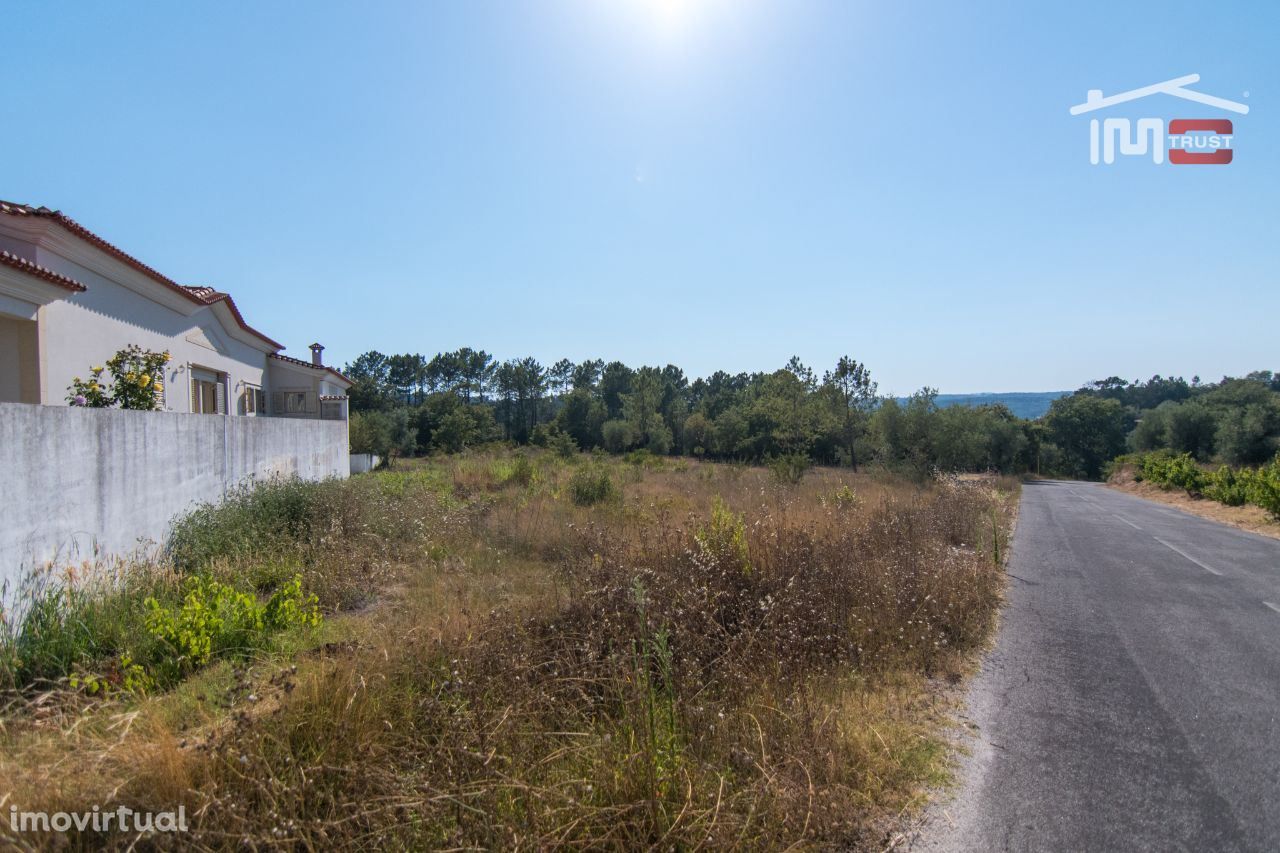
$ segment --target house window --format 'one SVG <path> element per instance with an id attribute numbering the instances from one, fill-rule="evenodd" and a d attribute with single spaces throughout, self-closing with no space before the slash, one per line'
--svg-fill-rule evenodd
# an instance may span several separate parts
<path id="1" fill-rule="evenodd" d="M 317 399 L 314 392 L 305 390 L 280 390 L 273 391 L 272 406 L 272 414 L 278 416 L 295 416 L 316 415 L 318 411 Z"/>
<path id="2" fill-rule="evenodd" d="M 192 367 L 191 372 L 191 409 L 192 413 L 215 414 L 227 414 L 226 403 L 225 375 Z"/>
<path id="3" fill-rule="evenodd" d="M 244 415 L 258 415 L 265 414 L 265 395 L 261 388 L 250 385 L 246 385 L 239 398 L 239 414 Z"/>

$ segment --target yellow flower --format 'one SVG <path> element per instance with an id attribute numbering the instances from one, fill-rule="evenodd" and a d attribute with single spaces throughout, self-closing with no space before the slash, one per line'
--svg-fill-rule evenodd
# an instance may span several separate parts
<path id="1" fill-rule="evenodd" d="M 151 375 L 143 374 L 140 379 L 140 383 L 144 388 L 151 384 Z"/>
<path id="2" fill-rule="evenodd" d="M 154 385 L 154 391 L 160 392 L 164 390 L 163 382 L 157 380 Z"/>
<path id="3" fill-rule="evenodd" d="M 103 372 L 105 368 L 102 366 L 96 366 L 91 368 L 92 372 L 96 374 Z"/>
<path id="4" fill-rule="evenodd" d="M 136 380 L 136 374 L 132 372 L 126 373 L 126 380 L 131 382 Z"/>
<path id="5" fill-rule="evenodd" d="M 92 390 L 98 390 L 100 384 L 96 381 L 90 381 L 87 386 Z"/>

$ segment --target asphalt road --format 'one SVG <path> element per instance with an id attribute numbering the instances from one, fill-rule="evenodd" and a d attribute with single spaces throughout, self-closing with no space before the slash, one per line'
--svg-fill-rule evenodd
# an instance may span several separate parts
<path id="1" fill-rule="evenodd" d="M 963 762 L 956 799 L 930 808 L 913 850 L 1174 851 L 1280 850 L 1280 541 L 1251 534 L 1094 484 L 1052 481 L 1026 484 L 1009 563 L 1009 595 L 996 645 L 968 693 L 972 752 Z"/>

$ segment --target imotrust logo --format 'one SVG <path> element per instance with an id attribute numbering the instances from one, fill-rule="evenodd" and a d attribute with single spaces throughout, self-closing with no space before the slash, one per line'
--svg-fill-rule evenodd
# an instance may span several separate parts
<path id="1" fill-rule="evenodd" d="M 1153 163 L 1160 164 L 1165 161 L 1166 137 L 1163 118 L 1139 118 L 1134 122 L 1127 118 L 1093 118 L 1090 122 L 1090 162 L 1096 166 L 1100 161 L 1109 164 L 1115 163 L 1116 151 L 1125 156 L 1151 156 Z M 1174 119 L 1169 122 L 1167 139 L 1168 161 L 1173 164 L 1227 164 L 1233 160 L 1233 123 L 1228 118 L 1213 119 Z M 1201 80 L 1197 73 L 1141 88 L 1104 97 L 1101 90 L 1088 90 L 1085 103 L 1069 108 L 1072 115 L 1087 113 L 1157 94 L 1165 94 L 1243 115 L 1250 111 L 1247 105 L 1184 88 Z"/>

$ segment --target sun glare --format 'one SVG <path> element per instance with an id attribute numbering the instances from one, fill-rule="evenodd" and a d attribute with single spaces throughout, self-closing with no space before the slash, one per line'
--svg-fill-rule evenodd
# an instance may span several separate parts
<path id="1" fill-rule="evenodd" d="M 648 7 L 659 33 L 665 37 L 680 37 L 685 33 L 691 21 L 693 10 L 694 0 L 643 0 Z"/>

